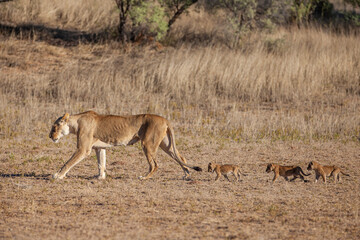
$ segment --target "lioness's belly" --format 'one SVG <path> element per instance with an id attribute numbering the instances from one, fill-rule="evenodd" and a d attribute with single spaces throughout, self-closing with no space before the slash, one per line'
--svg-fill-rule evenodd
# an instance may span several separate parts
<path id="1" fill-rule="evenodd" d="M 103 142 L 99 140 L 98 140 L 93 144 L 93 148 L 108 148 L 114 146 L 114 145 Z"/>
<path id="2" fill-rule="evenodd" d="M 93 145 L 94 148 L 106 148 L 116 146 L 124 146 L 131 145 L 135 143 L 139 140 L 138 137 L 132 137 L 130 138 L 114 139 L 104 142 L 106 141 L 97 140 Z"/>

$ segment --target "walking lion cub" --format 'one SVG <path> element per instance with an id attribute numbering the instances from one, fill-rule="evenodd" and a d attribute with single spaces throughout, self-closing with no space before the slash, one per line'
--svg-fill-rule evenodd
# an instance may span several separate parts
<path id="1" fill-rule="evenodd" d="M 228 175 L 231 174 L 236 178 L 236 181 L 239 181 L 240 177 L 240 174 L 243 174 L 245 177 L 245 174 L 241 173 L 240 168 L 237 166 L 232 164 L 228 164 L 220 165 L 213 162 L 210 162 L 208 165 L 208 172 L 213 172 L 215 171 L 217 175 L 215 179 L 216 182 L 222 175 L 229 181 Z"/>
<path id="2" fill-rule="evenodd" d="M 331 166 L 324 166 L 315 161 L 311 161 L 308 165 L 307 171 L 308 170 L 314 170 L 316 175 L 315 180 L 316 183 L 320 177 L 320 175 L 325 183 L 326 183 L 326 179 L 327 175 L 329 177 L 333 176 L 334 178 L 335 184 L 337 179 L 339 183 L 341 179 L 339 173 L 341 173 L 345 175 L 346 176 L 350 176 L 350 175 L 345 173 L 338 167 L 333 165 Z"/>
<path id="3" fill-rule="evenodd" d="M 276 179 L 280 176 L 284 177 L 286 181 L 289 181 L 288 177 L 290 176 L 294 176 L 293 177 L 290 181 L 293 181 L 299 177 L 305 182 L 304 176 L 308 176 L 311 174 L 305 174 L 301 168 L 302 167 L 296 166 L 282 166 L 277 164 L 273 164 L 271 163 L 267 165 L 266 172 L 268 173 L 272 171 L 274 172 L 274 177 L 272 181 L 275 182 Z"/>

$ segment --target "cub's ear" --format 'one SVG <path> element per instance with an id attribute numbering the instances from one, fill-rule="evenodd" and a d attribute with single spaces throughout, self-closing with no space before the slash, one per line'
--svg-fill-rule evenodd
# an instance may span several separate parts
<path id="1" fill-rule="evenodd" d="M 63 121 L 68 122 L 70 114 L 69 116 L 69 113 L 65 113 L 63 117 L 62 116 L 62 120 L 65 120 Z"/>

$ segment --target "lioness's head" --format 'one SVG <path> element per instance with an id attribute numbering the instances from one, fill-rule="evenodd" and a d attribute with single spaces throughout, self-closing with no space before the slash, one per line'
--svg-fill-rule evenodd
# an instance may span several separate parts
<path id="1" fill-rule="evenodd" d="M 208 164 L 208 172 L 213 172 L 213 171 L 215 167 L 215 163 L 212 162 Z"/>
<path id="2" fill-rule="evenodd" d="M 274 164 L 271 163 L 267 165 L 266 172 L 268 173 L 274 170 Z"/>
<path id="3" fill-rule="evenodd" d="M 62 137 L 69 134 L 69 125 L 68 127 L 69 114 L 67 113 L 63 115 L 65 116 L 60 117 L 56 120 L 52 126 L 49 136 L 55 143 L 57 143 L 61 137 Z"/>

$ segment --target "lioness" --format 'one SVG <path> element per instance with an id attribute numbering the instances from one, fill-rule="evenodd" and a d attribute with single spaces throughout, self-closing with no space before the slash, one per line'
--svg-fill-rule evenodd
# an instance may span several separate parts
<path id="1" fill-rule="evenodd" d="M 68 171 L 74 166 L 91 153 L 91 148 L 95 149 L 98 162 L 99 173 L 98 178 L 105 179 L 106 157 L 105 148 L 121 145 L 132 145 L 140 141 L 149 165 L 149 171 L 145 177 L 140 176 L 139 178 L 144 180 L 150 178 L 159 167 L 155 158 L 159 146 L 165 152 L 177 162 L 180 164 L 185 174 L 184 178 L 189 177 L 189 168 L 199 171 L 203 170 L 199 167 L 188 165 L 185 158 L 180 155 L 176 149 L 174 133 L 168 120 L 160 116 L 148 114 L 124 116 L 108 115 L 100 115 L 93 111 L 76 114 L 71 116 L 67 113 L 55 121 L 51 129 L 49 136 L 55 143 L 62 137 L 70 133 L 77 134 L 77 149 L 72 156 L 58 172 L 53 175 L 53 178 L 58 179 L 64 178 Z"/>
<path id="2" fill-rule="evenodd" d="M 308 165 L 307 171 L 308 170 L 314 170 L 316 175 L 315 180 L 316 183 L 320 177 L 320 175 L 325 183 L 326 183 L 326 177 L 329 176 L 329 177 L 332 176 L 334 177 L 335 184 L 336 182 L 336 178 L 339 182 L 341 180 L 340 175 L 339 173 L 341 172 L 343 174 L 347 176 L 351 176 L 350 175 L 345 173 L 338 167 L 333 165 L 334 166 L 324 166 L 315 161 L 311 161 Z"/>
<path id="3" fill-rule="evenodd" d="M 221 176 L 222 175 L 229 181 L 231 180 L 228 178 L 228 174 L 232 173 L 235 177 L 237 182 L 239 180 L 240 176 L 240 170 L 238 166 L 230 164 L 220 165 L 219 165 L 212 162 L 208 164 L 208 172 L 213 172 L 215 171 L 217 175 L 215 179 L 216 182 Z"/>
<path id="4" fill-rule="evenodd" d="M 289 181 L 288 177 L 290 176 L 294 176 L 293 177 L 290 181 L 293 181 L 299 177 L 305 182 L 304 176 L 308 176 L 311 174 L 306 174 L 302 171 L 301 167 L 297 166 L 282 166 L 277 164 L 273 164 L 271 163 L 267 165 L 266 172 L 268 173 L 272 171 L 274 172 L 274 177 L 272 181 L 274 182 L 279 176 L 279 175 L 285 178 L 286 181 Z"/>

